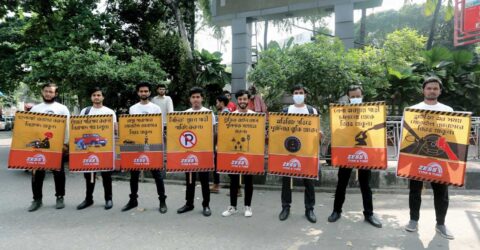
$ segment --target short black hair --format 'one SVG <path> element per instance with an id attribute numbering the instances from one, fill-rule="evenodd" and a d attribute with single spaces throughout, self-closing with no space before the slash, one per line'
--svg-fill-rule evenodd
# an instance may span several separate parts
<path id="1" fill-rule="evenodd" d="M 304 90 L 305 93 L 308 93 L 308 91 L 306 87 L 305 87 L 301 84 L 297 84 L 292 88 L 291 93 L 292 93 L 297 90 L 302 90 L 300 89 Z"/>
<path id="2" fill-rule="evenodd" d="M 440 89 L 443 90 L 443 84 L 441 80 L 437 77 L 427 77 L 424 81 L 422 87 L 423 90 L 427 84 L 430 83 L 431 83 L 435 82 L 439 84 Z"/>
<path id="3" fill-rule="evenodd" d="M 91 88 L 89 92 L 90 96 L 94 93 L 98 91 L 99 91 L 103 94 L 101 95 L 104 96 L 104 92 L 100 87 L 96 86 L 92 88 Z"/>
<path id="4" fill-rule="evenodd" d="M 225 95 L 229 94 L 230 96 L 231 92 L 227 90 L 224 90 L 223 93 Z"/>
<path id="5" fill-rule="evenodd" d="M 41 87 L 42 90 L 48 87 L 52 87 L 55 88 L 55 93 L 58 93 L 58 85 L 52 82 L 48 82 L 44 84 Z"/>
<path id="6" fill-rule="evenodd" d="M 250 99 L 251 95 L 249 91 L 245 90 L 240 90 L 235 93 L 235 98 L 237 98 L 237 99 L 242 96 L 246 94 L 247 94 L 249 99 Z"/>
<path id="7" fill-rule="evenodd" d="M 148 91 L 151 91 L 151 86 L 152 86 L 149 82 L 145 81 L 141 81 L 143 82 L 140 82 L 137 84 L 135 90 L 136 88 L 136 92 L 138 92 L 140 88 L 145 87 L 146 87 L 150 90 Z"/>
<path id="8" fill-rule="evenodd" d="M 359 85 L 350 85 L 347 89 L 347 93 L 346 93 L 348 97 L 349 92 L 357 90 L 360 90 L 363 96 L 363 93 L 364 95 L 363 88 Z"/>
<path id="9" fill-rule="evenodd" d="M 162 83 L 163 84 L 158 84 L 156 88 L 157 91 L 158 89 L 159 88 L 165 88 L 166 90 L 166 85 Z"/>
<path id="10" fill-rule="evenodd" d="M 224 95 L 221 95 L 217 97 L 216 100 L 223 103 L 226 107 L 227 106 L 229 102 L 228 98 Z"/>
<path id="11" fill-rule="evenodd" d="M 189 97 L 190 97 L 194 94 L 200 94 L 203 99 L 204 95 L 204 91 L 203 88 L 199 87 L 194 87 L 190 89 L 189 93 Z"/>

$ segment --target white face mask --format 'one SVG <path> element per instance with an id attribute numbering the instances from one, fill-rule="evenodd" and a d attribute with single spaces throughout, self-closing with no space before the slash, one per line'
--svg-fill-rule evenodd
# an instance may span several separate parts
<path id="1" fill-rule="evenodd" d="M 293 100 L 295 104 L 303 104 L 304 102 L 305 96 L 303 95 L 293 95 Z"/>
<path id="2" fill-rule="evenodd" d="M 351 98 L 350 101 L 351 104 L 358 104 L 362 103 L 363 99 L 361 97 L 359 98 Z"/>

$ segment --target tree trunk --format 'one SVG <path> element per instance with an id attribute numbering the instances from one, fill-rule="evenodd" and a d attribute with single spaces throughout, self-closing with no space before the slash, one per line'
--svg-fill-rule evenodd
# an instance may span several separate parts
<path id="1" fill-rule="evenodd" d="M 264 40 L 263 42 L 264 50 L 267 50 L 268 46 L 268 20 L 265 20 L 264 23 Z"/>
<path id="2" fill-rule="evenodd" d="M 193 55 L 192 51 L 191 44 L 188 37 L 185 24 L 183 20 L 182 16 L 178 7 L 178 5 L 175 1 L 171 0 L 166 0 L 167 3 L 174 13 L 177 23 L 177 24 L 181 39 L 185 42 L 186 48 L 187 57 L 193 62 Z"/>
<path id="3" fill-rule="evenodd" d="M 361 16 L 360 31 L 360 35 L 359 40 L 360 46 L 362 49 L 365 45 L 366 27 L 366 8 L 362 8 Z"/>
<path id="4" fill-rule="evenodd" d="M 437 0 L 437 3 L 433 17 L 429 35 L 426 46 L 426 49 L 429 50 L 431 49 L 433 45 L 433 41 L 435 33 L 435 29 L 436 23 L 441 6 L 442 2 L 442 0 Z"/>

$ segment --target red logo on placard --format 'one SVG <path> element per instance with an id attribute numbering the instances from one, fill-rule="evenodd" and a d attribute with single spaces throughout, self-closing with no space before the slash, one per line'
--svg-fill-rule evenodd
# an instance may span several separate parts
<path id="1" fill-rule="evenodd" d="M 83 160 L 83 165 L 86 166 L 98 166 L 100 162 L 99 158 L 97 158 L 99 157 L 95 155 L 92 155 L 88 156 L 88 158 L 84 159 Z"/>
<path id="2" fill-rule="evenodd" d="M 44 155 L 42 154 L 37 154 L 32 157 L 27 157 L 26 161 L 27 161 L 28 164 L 39 165 L 45 165 L 46 163 L 46 159 Z"/>
<path id="3" fill-rule="evenodd" d="M 248 159 L 242 156 L 236 159 L 237 160 L 232 160 L 231 165 L 232 167 L 239 168 L 247 168 L 249 167 L 249 163 Z"/>
<path id="4" fill-rule="evenodd" d="M 181 165 L 184 166 L 198 166 L 199 162 L 198 157 L 194 155 L 190 154 L 185 158 L 181 159 Z"/>
<path id="5" fill-rule="evenodd" d="M 288 161 L 289 162 L 284 162 L 283 165 L 283 169 L 290 170 L 301 170 L 301 163 L 298 159 L 294 158 Z"/>

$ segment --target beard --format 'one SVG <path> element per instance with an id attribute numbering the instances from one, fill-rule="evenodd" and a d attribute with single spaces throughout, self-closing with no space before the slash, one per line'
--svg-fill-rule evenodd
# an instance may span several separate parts
<path id="1" fill-rule="evenodd" d="M 54 97 L 50 99 L 46 99 L 46 98 L 42 96 L 42 98 L 45 104 L 46 103 L 50 103 L 48 104 L 55 102 L 55 97 Z"/>
<path id="2" fill-rule="evenodd" d="M 438 98 L 438 96 L 430 95 L 432 96 L 426 96 L 425 99 L 431 101 L 437 100 Z"/>
<path id="3" fill-rule="evenodd" d="M 240 103 L 242 104 L 238 104 L 239 108 L 242 109 L 246 109 L 248 106 L 248 104 L 244 103 Z"/>
<path id="4" fill-rule="evenodd" d="M 144 100 L 142 101 L 148 100 L 149 97 L 147 96 L 139 96 L 140 100 Z"/>

